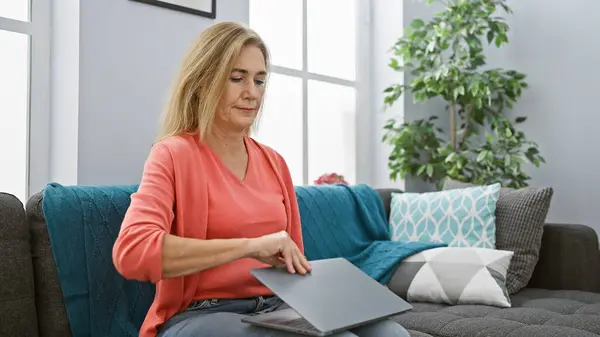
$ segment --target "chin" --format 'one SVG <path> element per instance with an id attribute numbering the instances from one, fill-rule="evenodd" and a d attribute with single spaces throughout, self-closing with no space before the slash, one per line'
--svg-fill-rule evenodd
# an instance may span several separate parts
<path id="1" fill-rule="evenodd" d="M 232 123 L 229 127 L 228 129 L 232 132 L 237 133 L 241 133 L 251 128 L 252 124 L 242 123 Z"/>
<path id="2" fill-rule="evenodd" d="M 237 121 L 236 126 L 237 128 L 241 130 L 245 130 L 250 128 L 253 124 L 255 120 L 255 118 L 241 118 Z"/>

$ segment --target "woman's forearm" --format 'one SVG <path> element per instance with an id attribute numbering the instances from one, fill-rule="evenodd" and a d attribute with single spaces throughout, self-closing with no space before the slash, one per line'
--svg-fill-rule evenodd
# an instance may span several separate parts
<path id="1" fill-rule="evenodd" d="M 250 239 L 224 239 L 204 240 L 178 237 L 170 234 L 164 236 L 162 255 L 162 262 L 163 278 L 169 278 L 183 276 L 195 273 L 230 262 L 234 261 L 241 258 L 250 257 L 252 253 L 252 249 L 250 243 Z"/>

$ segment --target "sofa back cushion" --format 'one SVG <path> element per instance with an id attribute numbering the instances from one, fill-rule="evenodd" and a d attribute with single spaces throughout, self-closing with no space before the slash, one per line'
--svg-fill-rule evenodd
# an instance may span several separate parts
<path id="1" fill-rule="evenodd" d="M 34 293 L 34 283 L 32 262 L 30 257 L 29 228 L 22 202 L 13 195 L 6 193 L 0 193 L 0 336 L 38 336 L 38 329 Z"/>
<path id="2" fill-rule="evenodd" d="M 386 214 L 388 221 L 391 213 L 391 208 L 392 194 L 395 193 L 402 193 L 404 192 L 400 189 L 392 188 L 380 188 L 382 189 L 377 189 L 377 191 L 379 195 L 382 200 Z"/>
<path id="3" fill-rule="evenodd" d="M 26 208 L 31 234 L 32 257 L 34 273 L 35 287 L 35 297 L 40 337 L 71 337 L 71 332 L 62 292 L 51 248 L 49 236 L 44 217 L 42 206 L 42 191 L 29 198 Z"/>
<path id="4" fill-rule="evenodd" d="M 442 242 L 451 247 L 474 247 L 494 249 L 496 241 L 495 210 L 501 184 L 493 184 L 488 186 L 473 187 L 443 191 L 423 193 L 392 193 L 391 215 L 389 221 L 390 233 L 392 241 Z"/>

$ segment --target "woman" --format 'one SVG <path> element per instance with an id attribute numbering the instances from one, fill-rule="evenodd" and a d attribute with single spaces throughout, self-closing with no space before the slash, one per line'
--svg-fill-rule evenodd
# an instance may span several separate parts
<path id="1" fill-rule="evenodd" d="M 250 275 L 249 269 L 282 264 L 291 273 L 305 274 L 312 269 L 304 256 L 298 207 L 290 173 L 285 161 L 277 152 L 249 137 L 262 104 L 268 72 L 269 59 L 266 46 L 258 35 L 242 25 L 229 22 L 216 24 L 203 32 L 185 57 L 171 94 L 162 125 L 161 134 L 146 161 L 139 189 L 131 197 L 131 202 L 113 250 L 113 261 L 118 271 L 126 278 L 156 283 L 156 295 L 140 331 L 140 337 L 235 336 L 290 336 L 294 334 L 250 326 L 240 321 L 241 315 L 258 314 L 284 308 L 285 304 Z M 346 331 L 343 336 L 404 336 L 405 330 L 390 321 L 356 329 L 355 334 Z"/>

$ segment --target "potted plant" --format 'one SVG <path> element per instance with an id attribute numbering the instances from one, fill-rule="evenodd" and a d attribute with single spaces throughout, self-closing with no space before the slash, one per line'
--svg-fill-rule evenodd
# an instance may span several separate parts
<path id="1" fill-rule="evenodd" d="M 443 9 L 427 21 L 417 18 L 412 21 L 402 37 L 393 45 L 393 54 L 388 67 L 410 75 L 405 84 L 395 84 L 387 87 L 384 102 L 387 109 L 405 94 L 411 94 L 414 102 L 423 102 L 436 98 L 445 100 L 448 124 L 445 129 L 439 124 L 438 116 L 402 122 L 391 119 L 386 123 L 383 141 L 393 146 L 388 164 L 391 180 L 410 176 L 420 178 L 439 187 L 445 178 L 480 184 L 500 183 L 504 186 L 516 188 L 527 186 L 530 178 L 523 170 L 523 165 L 529 162 L 538 167 L 544 160 L 536 143 L 528 140 L 523 132 L 518 129 L 517 125 L 526 121 L 526 117 L 517 117 L 511 120 L 504 113 L 518 101 L 527 85 L 526 75 L 515 70 L 487 67 L 483 44 L 494 45 L 499 48 L 508 42 L 507 34 L 509 27 L 497 12 L 513 13 L 504 0 L 451 0 L 443 2 Z"/>
<path id="2" fill-rule="evenodd" d="M 343 175 L 336 173 L 325 173 L 313 182 L 316 185 L 328 185 L 341 184 L 348 185 L 348 183 L 345 179 Z"/>

